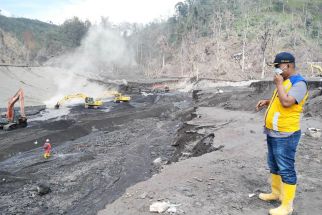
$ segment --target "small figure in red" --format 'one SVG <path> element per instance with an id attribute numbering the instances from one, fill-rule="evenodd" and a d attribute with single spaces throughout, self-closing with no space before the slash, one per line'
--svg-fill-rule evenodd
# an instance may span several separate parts
<path id="1" fill-rule="evenodd" d="M 45 151 L 44 156 L 45 159 L 48 159 L 50 156 L 51 151 L 51 147 L 50 140 L 48 139 L 46 139 L 46 141 L 43 147 Z"/>

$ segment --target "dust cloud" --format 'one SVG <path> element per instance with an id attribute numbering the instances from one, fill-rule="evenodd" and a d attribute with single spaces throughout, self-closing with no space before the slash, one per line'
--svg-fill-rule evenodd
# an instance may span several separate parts
<path id="1" fill-rule="evenodd" d="M 66 95 L 78 93 L 83 93 L 95 98 L 103 98 L 105 90 L 116 90 L 113 86 L 120 83 L 124 84 L 128 83 L 124 79 L 138 76 L 133 72 L 136 65 L 134 53 L 119 31 L 100 25 L 90 27 L 89 31 L 81 43 L 81 46 L 72 52 L 56 58 L 51 62 L 51 66 L 54 66 L 65 71 L 63 76 L 59 75 L 53 77 L 53 81 L 57 88 L 57 93 L 51 98 L 44 103 L 48 106 L 52 106 L 60 99 Z M 102 86 L 101 82 L 108 83 Z M 111 87 L 108 87 L 109 83 Z"/>

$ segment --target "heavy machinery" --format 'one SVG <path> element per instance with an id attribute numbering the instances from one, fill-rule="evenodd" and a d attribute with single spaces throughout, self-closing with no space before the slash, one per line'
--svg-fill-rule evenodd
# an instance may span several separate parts
<path id="1" fill-rule="evenodd" d="M 111 90 L 107 91 L 104 91 L 100 97 L 101 98 L 109 98 L 114 97 L 113 100 L 116 103 L 124 102 L 128 102 L 132 99 L 131 98 L 130 96 L 125 96 L 121 93 L 118 91 Z"/>
<path id="2" fill-rule="evenodd" d="M 0 118 L 0 128 L 7 131 L 12 129 L 26 127 L 27 125 L 27 120 L 24 109 L 24 93 L 22 89 L 19 89 L 15 95 L 13 97 L 9 99 L 7 108 L 6 117 L 7 118 Z M 20 102 L 20 114 L 17 110 L 16 112 L 14 108 L 15 103 L 19 100 Z"/>
<path id="3" fill-rule="evenodd" d="M 129 102 L 131 99 L 131 97 L 122 95 L 121 93 L 115 93 L 114 96 L 114 102 L 116 103 L 125 102 Z"/>
<path id="4" fill-rule="evenodd" d="M 65 102 L 72 99 L 78 99 L 80 98 L 84 99 L 85 105 L 84 103 L 85 108 L 92 108 L 96 109 L 103 105 L 103 102 L 100 100 L 95 100 L 91 97 L 87 96 L 88 95 L 81 93 L 77 93 L 79 94 L 73 94 L 65 96 L 59 101 L 57 103 L 55 106 L 56 109 L 60 109 L 58 108 Z"/>
<path id="5" fill-rule="evenodd" d="M 311 68 L 312 74 L 314 73 L 314 69 L 317 69 L 319 73 L 318 72 L 318 76 L 322 76 L 322 67 L 319 65 L 310 64 Z"/>
<path id="6" fill-rule="evenodd" d="M 168 86 L 164 84 L 154 84 L 152 87 L 152 92 L 155 93 L 168 93 L 170 90 Z"/>

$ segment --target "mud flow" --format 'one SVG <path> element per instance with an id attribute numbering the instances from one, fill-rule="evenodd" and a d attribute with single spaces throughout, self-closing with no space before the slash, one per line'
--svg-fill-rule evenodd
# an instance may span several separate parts
<path id="1" fill-rule="evenodd" d="M 210 172 L 215 171 L 217 175 L 209 177 L 212 181 L 208 182 L 208 187 L 213 184 L 221 185 L 193 195 L 202 197 L 204 192 L 208 196 L 203 205 L 216 214 L 230 214 L 231 210 L 230 206 L 218 207 L 230 201 L 241 199 L 246 192 L 258 192 L 266 186 L 265 181 L 257 178 L 255 169 L 260 169 L 262 179 L 265 173 L 264 158 L 257 156 L 258 152 L 263 151 L 261 147 L 252 143 L 260 137 L 259 124 L 256 120 L 261 118 L 264 113 L 254 113 L 254 107 L 259 99 L 270 97 L 273 88 L 272 82 L 257 82 L 247 86 L 224 86 L 184 91 L 174 90 L 168 92 L 164 90 L 152 91 L 150 83 L 131 83 L 122 90 L 132 96 L 131 102 L 117 103 L 106 101 L 100 109 L 85 109 L 83 105 L 76 105 L 65 107 L 60 110 L 46 109 L 40 106 L 27 110 L 29 124 L 27 128 L 6 132 L 0 130 L 0 214 L 95 214 L 109 205 L 119 204 L 116 200 L 123 198 L 127 189 L 136 184 L 147 180 L 162 170 L 166 165 L 183 162 L 193 157 L 197 158 L 210 152 L 213 159 L 208 167 Z M 317 171 L 309 171 L 313 178 L 312 185 L 321 191 L 321 187 L 316 184 L 320 175 L 316 161 L 320 159 L 321 154 L 316 141 L 304 136 L 303 141 L 310 144 L 300 145 L 299 154 L 301 163 L 299 167 L 302 171 L 305 165 L 309 165 Z M 304 114 L 305 126 L 320 126 L 312 119 L 321 117 L 321 109 L 317 108 L 321 101 L 320 83 L 310 82 L 311 99 L 306 106 Z M 241 208 L 250 209 L 260 206 L 258 202 L 252 203 L 246 200 L 234 204 L 237 212 L 231 214 L 243 214 Z M 53 149 L 51 157 L 44 160 L 42 147 L 46 139 L 50 139 Z M 235 195 L 230 195 L 229 189 L 231 184 L 226 186 L 225 181 L 235 183 L 240 182 L 243 186 L 234 191 Z M 118 205 L 119 214 L 145 214 L 145 212 L 126 211 L 127 207 Z M 130 208 L 138 199 L 128 197 Z M 218 196 L 227 195 L 227 197 L 213 199 L 214 193 Z M 179 171 L 172 176 L 181 180 Z M 192 171 L 197 164 L 187 165 Z M 308 182 L 304 180 L 304 187 L 309 189 Z M 213 210 L 208 208 L 215 202 Z M 307 155 L 315 160 L 305 159 Z M 192 181 L 203 182 L 201 178 Z M 198 210 L 194 206 L 191 211 Z M 246 141 L 245 146 L 239 145 Z M 242 176 L 246 174 L 250 177 Z"/>
<path id="2" fill-rule="evenodd" d="M 29 123 L 28 127 L 7 132 L 0 131 L 1 144 L 0 157 L 1 161 L 0 170 L 0 210 L 2 214 L 93 214 L 107 204 L 112 202 L 122 194 L 126 188 L 140 181 L 146 180 L 159 171 L 162 165 L 170 163 L 175 152 L 176 148 L 171 145 L 175 137 L 176 132 L 181 126 L 184 119 L 192 117 L 190 107 L 192 103 L 190 93 L 170 92 L 154 92 L 150 91 L 144 96 L 138 92 L 147 87 L 138 88 L 135 84 L 131 93 L 132 99 L 130 103 L 121 103 L 105 102 L 102 108 L 96 110 L 86 109 L 80 104 L 61 110 L 63 114 L 57 117 L 56 110 L 45 109 L 41 107 L 27 108 Z M 44 159 L 42 146 L 46 139 L 50 139 L 53 149 L 50 159 Z M 158 158 L 160 163 L 152 162 Z"/>

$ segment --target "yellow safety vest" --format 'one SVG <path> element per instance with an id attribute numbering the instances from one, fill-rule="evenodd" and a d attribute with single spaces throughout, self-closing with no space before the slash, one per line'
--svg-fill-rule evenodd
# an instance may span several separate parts
<path id="1" fill-rule="evenodd" d="M 303 110 L 303 107 L 306 101 L 308 96 L 308 91 L 303 99 L 298 105 L 296 103 L 289 107 L 283 107 L 278 97 L 277 89 L 275 89 L 269 105 L 265 115 L 265 124 L 266 128 L 276 131 L 281 132 L 294 132 L 300 130 L 300 115 Z M 293 85 L 299 81 L 303 81 L 306 83 L 305 79 L 299 75 L 294 75 L 288 79 L 283 82 L 284 89 L 286 90 L 286 93 L 288 93 Z"/>

